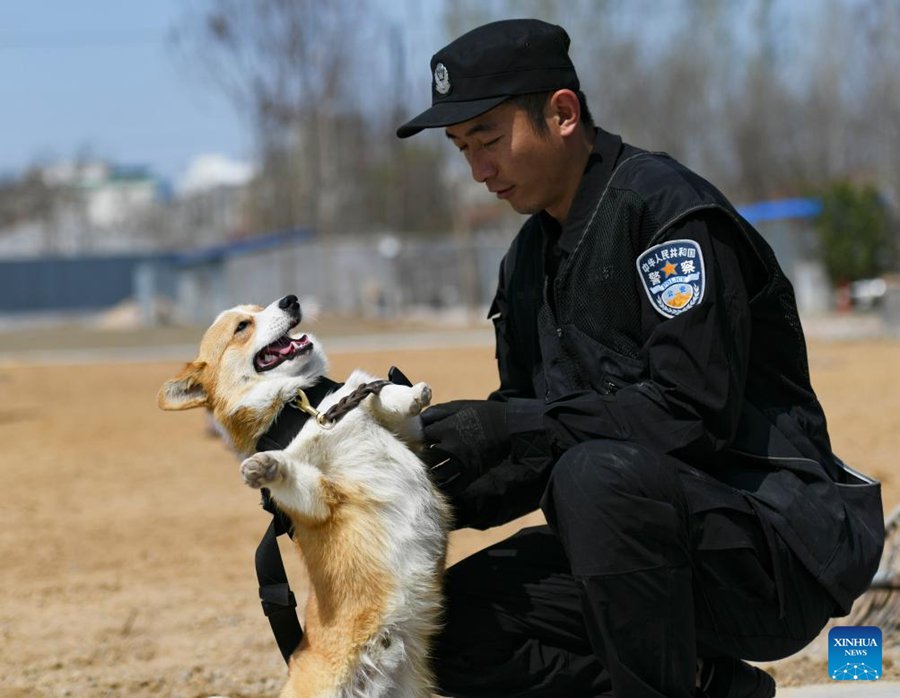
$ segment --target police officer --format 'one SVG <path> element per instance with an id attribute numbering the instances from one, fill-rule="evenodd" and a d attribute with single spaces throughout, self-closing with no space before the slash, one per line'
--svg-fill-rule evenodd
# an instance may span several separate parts
<path id="1" fill-rule="evenodd" d="M 465 400 L 436 405 L 424 414 L 430 459 L 438 483 L 454 500 L 458 526 L 489 527 L 541 507 L 549 524 L 522 532 L 455 565 L 446 574 L 446 625 L 435 651 L 440 689 L 449 696 L 620 696 L 624 697 L 773 696 L 774 680 L 743 660 L 778 660 L 804 647 L 832 616 L 845 614 L 876 571 L 884 539 L 879 485 L 849 469 L 831 451 L 824 413 L 810 384 L 805 344 L 791 287 L 765 241 L 712 185 L 665 154 L 645 152 L 594 126 L 568 54 L 569 37 L 562 28 L 535 20 L 509 20 L 478 27 L 440 50 L 432 59 L 432 107 L 399 128 L 400 138 L 439 127 L 467 159 L 474 178 L 527 219 L 503 260 L 491 313 L 495 326 L 500 385 L 486 400 Z"/>

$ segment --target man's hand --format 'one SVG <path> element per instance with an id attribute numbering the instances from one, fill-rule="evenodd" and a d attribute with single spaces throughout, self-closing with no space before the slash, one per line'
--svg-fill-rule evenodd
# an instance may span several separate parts
<path id="1" fill-rule="evenodd" d="M 509 453 L 510 440 L 507 422 L 507 406 L 503 402 L 480 400 L 461 400 L 435 405 L 422 413 L 425 440 L 428 445 L 424 456 L 431 468 L 436 483 L 441 490 L 451 496 L 457 495 L 492 466 L 498 463 Z"/>

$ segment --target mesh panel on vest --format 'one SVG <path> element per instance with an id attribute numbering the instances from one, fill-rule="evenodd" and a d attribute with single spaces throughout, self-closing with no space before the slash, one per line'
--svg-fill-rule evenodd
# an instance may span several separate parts
<path id="1" fill-rule="evenodd" d="M 567 296 L 559 298 L 559 310 L 570 313 L 566 319 L 592 338 L 622 356 L 638 359 L 642 342 L 641 331 L 641 297 L 636 284 L 635 261 L 658 226 L 639 195 L 631 191 L 610 189 L 587 227 L 578 247 L 560 273 L 565 286 L 559 290 Z M 630 238 L 625 245 L 616 236 Z"/>
<path id="2" fill-rule="evenodd" d="M 546 376 L 547 391 L 546 395 L 551 398 L 557 395 L 552 389 L 560 391 L 584 389 L 590 387 L 589 372 L 579 366 L 574 355 L 561 349 L 559 342 L 545 340 L 542 346 L 542 359 L 544 372 Z M 550 338 L 556 336 L 557 330 L 553 315 L 548 305 L 544 303 L 538 313 L 538 328 L 543 338 Z"/>

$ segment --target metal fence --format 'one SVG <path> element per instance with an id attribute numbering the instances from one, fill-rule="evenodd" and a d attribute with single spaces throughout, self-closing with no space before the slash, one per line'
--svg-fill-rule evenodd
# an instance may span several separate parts
<path id="1" fill-rule="evenodd" d="M 468 239 L 404 240 L 391 236 L 325 243 L 313 239 L 285 241 L 282 245 L 233 250 L 210 256 L 153 259 L 137 267 L 135 289 L 144 322 L 151 325 L 167 318 L 180 323 L 206 323 L 223 309 L 244 302 L 265 304 L 289 292 L 314 301 L 330 312 L 376 317 L 391 317 L 418 307 L 434 310 L 454 308 L 486 309 L 495 289 L 499 265 L 510 239 L 499 235 L 484 235 Z"/>
<path id="2" fill-rule="evenodd" d="M 222 309 L 244 302 L 267 303 L 289 292 L 319 303 L 327 312 L 386 317 L 423 310 L 466 309 L 484 313 L 496 286 L 498 267 L 515 231 L 423 238 L 404 238 L 390 234 L 323 241 L 310 230 L 290 230 L 180 253 L 108 257 L 0 260 L 0 313 L 91 310 L 101 310 L 130 298 L 136 301 L 144 324 L 166 323 L 206 324 Z M 744 212 L 769 241 L 794 285 L 801 314 L 816 314 L 826 311 L 830 304 L 830 289 L 816 254 L 811 217 L 815 215 L 814 200 L 788 200 L 747 207 Z"/>

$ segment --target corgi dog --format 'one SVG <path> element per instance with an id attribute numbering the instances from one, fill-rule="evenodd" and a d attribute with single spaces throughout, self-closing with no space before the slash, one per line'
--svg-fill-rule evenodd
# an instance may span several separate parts
<path id="1" fill-rule="evenodd" d="M 430 403 L 431 391 L 424 382 L 411 387 L 387 384 L 332 423 L 309 418 L 285 450 L 254 452 L 257 440 L 266 433 L 284 407 L 326 374 L 328 363 L 317 339 L 294 331 L 302 317 L 297 297 L 289 295 L 267 306 L 241 305 L 221 313 L 202 337 L 198 356 L 159 390 L 158 403 L 165 411 L 206 407 L 244 459 L 239 469 L 244 482 L 252 488 L 267 487 L 278 508 L 289 516 L 310 580 L 303 641 L 291 657 L 283 697 L 428 697 L 434 689 L 428 662 L 430 640 L 439 626 L 441 586 L 450 520 L 449 506 L 431 481 L 416 451 L 422 440 L 420 411 Z M 321 414 L 373 378 L 356 370 L 339 389 L 324 398 L 318 409 Z"/>

